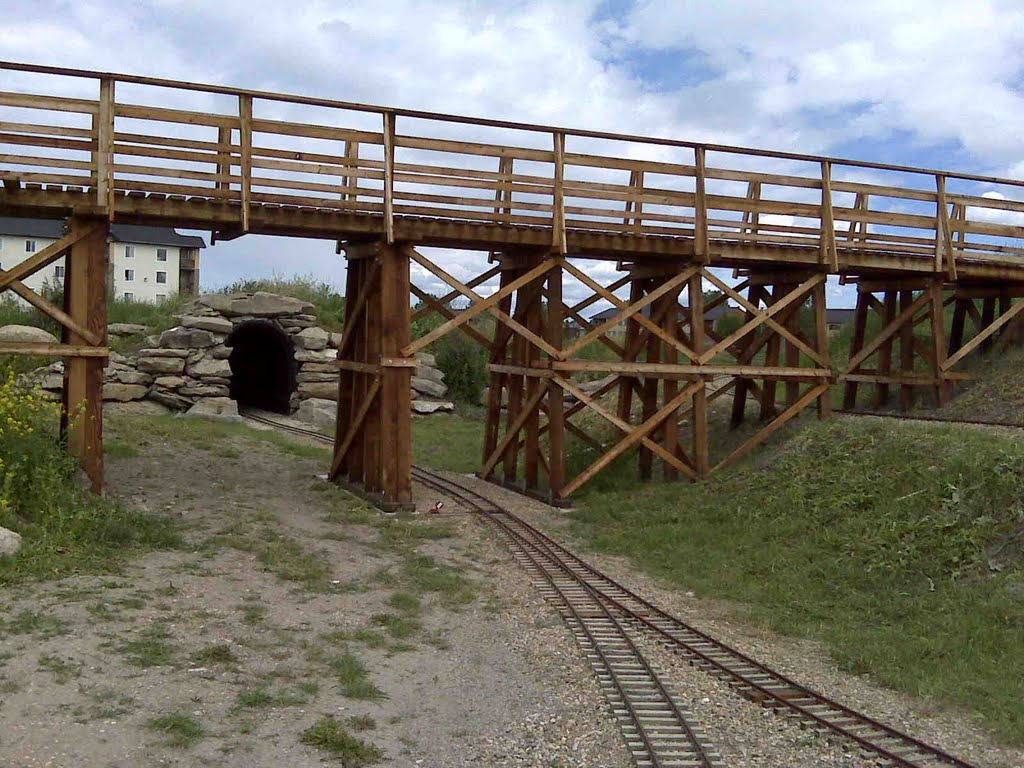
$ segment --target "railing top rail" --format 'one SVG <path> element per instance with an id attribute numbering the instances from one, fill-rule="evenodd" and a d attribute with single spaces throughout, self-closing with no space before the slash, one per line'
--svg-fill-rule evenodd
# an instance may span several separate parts
<path id="1" fill-rule="evenodd" d="M 685 148 L 776 159 L 822 163 L 867 169 L 900 172 L 995 184 L 1024 187 L 1024 180 L 854 159 L 719 144 L 696 142 L 675 139 L 554 126 L 382 106 L 266 91 L 238 88 L 162 78 L 5 61 L 0 61 L 0 69 L 61 76 L 104 80 L 233 96 L 245 96 L 265 100 L 446 122 L 599 139 Z"/>

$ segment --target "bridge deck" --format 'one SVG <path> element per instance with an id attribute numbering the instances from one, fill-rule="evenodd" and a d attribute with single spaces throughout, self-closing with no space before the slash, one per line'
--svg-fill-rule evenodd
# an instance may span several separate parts
<path id="1" fill-rule="evenodd" d="M 97 98 L 72 98 L 46 93 L 0 93 L 0 214 L 49 217 L 91 213 L 130 223 L 156 223 L 210 230 L 225 238 L 254 233 L 347 240 L 370 237 L 427 245 L 494 250 L 531 245 L 561 254 L 629 261 L 680 259 L 727 267 L 812 266 L 834 274 L 941 273 L 953 280 L 1024 282 L 1024 203 L 1013 199 L 1023 181 L 832 158 L 486 120 L 119 75 L 0 63 L 0 68 L 51 78 L 42 82 L 53 92 L 55 74 L 81 85 L 83 77 L 98 82 Z M 162 103 L 182 104 L 227 95 L 238 104 L 234 112 L 198 111 L 125 102 L 114 94 L 124 89 L 143 96 L 158 88 Z"/>

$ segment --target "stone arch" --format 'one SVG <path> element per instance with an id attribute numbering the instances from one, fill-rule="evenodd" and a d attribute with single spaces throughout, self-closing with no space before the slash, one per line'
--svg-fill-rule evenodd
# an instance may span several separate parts
<path id="1" fill-rule="evenodd" d="M 294 352 L 294 342 L 290 335 L 275 323 L 268 320 L 257 319 L 243 322 L 237 325 L 225 341 L 225 345 L 232 348 L 228 361 L 232 372 L 229 396 L 241 406 L 248 406 L 284 414 L 291 413 L 291 396 L 297 389 L 297 363 Z"/>

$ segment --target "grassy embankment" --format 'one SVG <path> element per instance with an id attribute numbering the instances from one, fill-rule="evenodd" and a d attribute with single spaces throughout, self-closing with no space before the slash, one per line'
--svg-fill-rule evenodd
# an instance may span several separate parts
<path id="1" fill-rule="evenodd" d="M 16 385 L 11 373 L 0 381 L 0 525 L 22 535 L 22 551 L 16 558 L 0 558 L 0 585 L 41 578 L 54 578 L 78 573 L 115 571 L 130 552 L 157 547 L 176 546 L 179 542 L 178 534 L 168 520 L 130 511 L 115 502 L 95 497 L 81 489 L 75 481 L 76 464 L 66 453 L 56 436 L 57 405 Z"/>

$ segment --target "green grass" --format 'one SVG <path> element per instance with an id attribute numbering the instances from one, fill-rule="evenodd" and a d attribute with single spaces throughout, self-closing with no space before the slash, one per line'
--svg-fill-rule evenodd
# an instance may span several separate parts
<path id="1" fill-rule="evenodd" d="M 331 716 L 324 716 L 301 734 L 301 743 L 326 751 L 339 760 L 343 768 L 358 768 L 374 764 L 383 758 L 383 752 L 378 748 L 352 735 L 341 722 Z"/>
<path id="2" fill-rule="evenodd" d="M 383 629 L 395 639 L 407 639 L 418 633 L 421 628 L 421 624 L 416 618 L 387 613 L 376 614 L 371 617 L 371 623 Z"/>
<path id="3" fill-rule="evenodd" d="M 344 695 L 350 698 L 376 701 L 385 698 L 385 694 L 369 680 L 368 671 L 362 661 L 354 654 L 347 651 L 327 659 L 327 665 L 334 674 Z"/>
<path id="4" fill-rule="evenodd" d="M 229 644 L 215 644 L 206 647 L 198 651 L 192 655 L 190 660 L 193 665 L 199 667 L 203 666 L 222 665 L 232 665 L 238 662 L 238 658 Z"/>
<path id="5" fill-rule="evenodd" d="M 136 638 L 122 643 L 120 649 L 130 663 L 141 668 L 149 668 L 157 666 L 168 666 L 174 664 L 176 657 L 176 650 L 174 646 L 169 640 L 169 634 L 164 624 L 154 623 L 142 630 Z"/>
<path id="6" fill-rule="evenodd" d="M 205 731 L 202 725 L 193 717 L 183 712 L 177 712 L 152 719 L 147 724 L 148 729 L 161 733 L 164 737 L 164 745 L 177 748 L 186 748 L 192 746 L 202 740 L 205 736 Z"/>
<path id="7" fill-rule="evenodd" d="M 107 419 L 110 431 L 118 439 L 135 448 L 144 448 L 149 445 L 170 441 L 187 442 L 218 455 L 224 451 L 237 451 L 240 442 L 243 446 L 247 440 L 264 443 L 285 454 L 325 462 L 331 457 L 331 448 L 300 443 L 277 431 L 254 429 L 242 423 L 223 422 L 201 419 L 180 419 L 170 415 L 154 416 L 112 416 Z"/>
<path id="8" fill-rule="evenodd" d="M 413 453 L 417 463 L 429 468 L 450 470 L 455 472 L 470 473 L 478 471 L 480 467 L 484 428 L 483 419 L 469 418 L 456 414 L 438 414 L 422 418 L 414 418 L 412 427 Z"/>
<path id="9" fill-rule="evenodd" d="M 575 530 L 599 550 L 629 556 L 637 566 L 702 595 L 736 602 L 744 614 L 781 632 L 822 640 L 843 669 L 872 676 L 887 686 L 977 709 L 1008 742 L 1024 743 L 1024 518 L 1024 445 L 997 434 L 932 425 L 845 420 L 812 424 L 776 448 L 755 454 L 737 467 L 701 484 L 642 484 L 632 481 L 584 494 L 574 515 Z"/>
<path id="10" fill-rule="evenodd" d="M 23 610 L 10 619 L 0 619 L 0 639 L 10 635 L 32 634 L 37 640 L 44 640 L 59 636 L 68 634 L 70 630 L 66 621 L 37 611 Z"/>
<path id="11" fill-rule="evenodd" d="M 37 664 L 39 669 L 51 673 L 58 684 L 65 684 L 71 680 L 81 675 L 82 663 L 68 659 L 63 659 L 57 656 L 46 654 L 39 657 Z"/>
<path id="12" fill-rule="evenodd" d="M 322 553 L 307 550 L 295 539 L 267 525 L 247 526 L 244 533 L 234 531 L 236 526 L 214 538 L 213 542 L 255 554 L 262 567 L 282 579 L 298 583 L 309 591 L 324 591 L 328 588 L 331 572 L 331 565 Z"/>
<path id="13" fill-rule="evenodd" d="M 235 702 L 235 709 L 253 709 L 290 707 L 305 703 L 305 697 L 274 690 L 265 685 L 261 685 L 241 691 L 237 694 Z"/>

